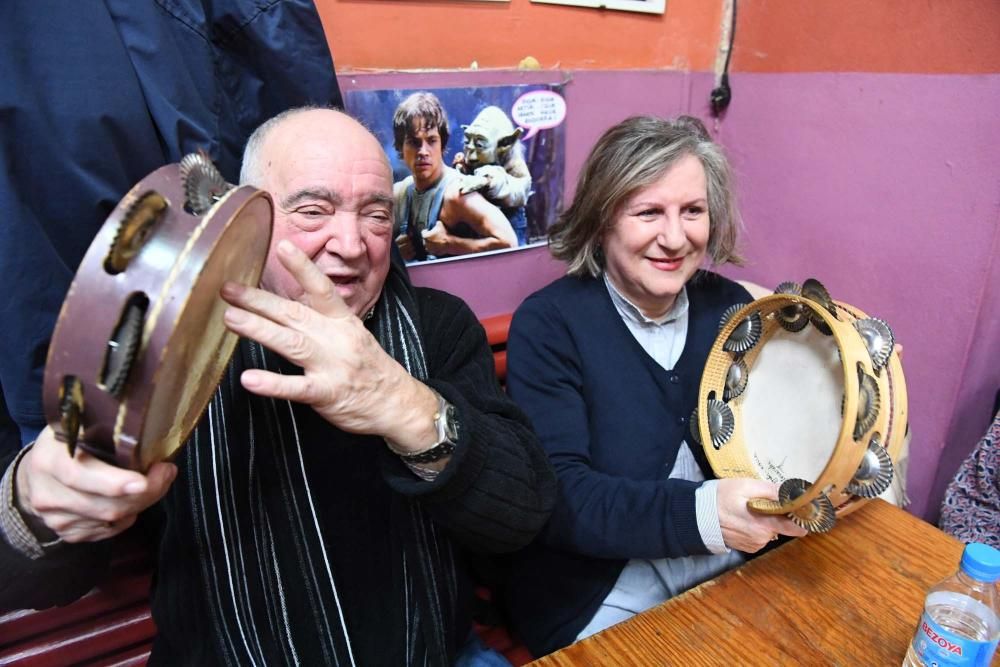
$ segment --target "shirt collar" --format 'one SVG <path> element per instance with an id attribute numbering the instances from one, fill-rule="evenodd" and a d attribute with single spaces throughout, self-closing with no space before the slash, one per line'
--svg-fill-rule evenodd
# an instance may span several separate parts
<path id="1" fill-rule="evenodd" d="M 623 318 L 641 324 L 663 325 L 675 321 L 686 313 L 689 306 L 689 302 L 686 292 L 686 285 L 677 295 L 671 308 L 663 315 L 657 318 L 649 318 L 613 285 L 606 272 L 603 272 L 603 279 L 615 306 Z"/>

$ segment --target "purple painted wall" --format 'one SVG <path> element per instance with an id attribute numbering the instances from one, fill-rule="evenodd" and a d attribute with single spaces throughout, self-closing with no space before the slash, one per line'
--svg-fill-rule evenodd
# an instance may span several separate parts
<path id="1" fill-rule="evenodd" d="M 835 297 L 889 321 L 903 346 L 913 432 L 909 478 L 912 513 L 935 521 L 944 486 L 988 424 L 993 397 L 1000 385 L 1000 260 L 1000 161 L 996 157 L 1000 143 L 1000 75 L 792 74 L 743 74 L 732 75 L 734 101 L 722 123 L 708 123 L 728 150 L 737 171 L 746 226 L 744 249 L 749 265 L 724 272 L 771 286 L 788 279 L 820 278 Z M 605 128 L 629 115 L 690 113 L 706 118 L 711 74 L 660 71 L 592 72 L 478 72 L 341 76 L 343 89 L 492 84 L 567 80 L 567 200 L 586 152 Z M 562 274 L 562 268 L 542 248 L 414 268 L 414 281 L 459 293 L 480 316 L 512 311 L 527 294 Z"/>
<path id="2" fill-rule="evenodd" d="M 734 102 L 720 132 L 740 176 L 749 266 L 739 274 L 771 287 L 782 279 L 820 278 L 835 297 L 889 321 L 903 346 L 912 435 L 909 477 L 913 513 L 936 521 L 943 486 L 987 426 L 992 399 L 1000 384 L 1000 306 L 998 302 L 996 254 L 1000 224 L 1000 114 L 1000 75 L 742 74 L 733 77 Z"/>

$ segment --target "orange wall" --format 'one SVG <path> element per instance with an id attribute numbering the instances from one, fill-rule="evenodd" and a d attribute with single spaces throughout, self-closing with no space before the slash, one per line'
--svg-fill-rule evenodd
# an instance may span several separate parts
<path id="1" fill-rule="evenodd" d="M 668 9 L 665 15 L 598 10 L 556 5 L 534 4 L 527 0 L 504 2 L 402 0 L 314 0 L 325 26 L 338 72 L 356 69 L 440 69 L 467 68 L 475 60 L 481 68 L 515 67 L 522 58 L 531 55 L 545 68 L 580 69 L 646 68 L 703 71 L 713 68 L 721 18 L 721 0 L 667 0 Z"/>
<path id="2" fill-rule="evenodd" d="M 524 0 L 505 2 L 477 2 L 473 0 L 316 0 L 339 71 L 467 68 L 475 60 L 481 68 L 514 67 L 525 56 L 534 56 L 544 69 L 676 69 L 688 71 L 712 71 L 720 32 L 723 0 L 668 0 L 664 16 L 539 4 Z M 845 71 L 864 72 L 962 73 L 1000 72 L 1000 0 L 741 0 L 732 71 L 773 72 Z"/>
<path id="3" fill-rule="evenodd" d="M 739 22 L 731 71 L 768 72 L 814 72 L 819 71 L 901 73 L 1000 73 L 1000 0 L 750 0 L 739 2 Z"/>

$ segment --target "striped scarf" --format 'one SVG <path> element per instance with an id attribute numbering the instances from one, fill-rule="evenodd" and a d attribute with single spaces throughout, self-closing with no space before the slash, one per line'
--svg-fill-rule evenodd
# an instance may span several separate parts
<path id="1" fill-rule="evenodd" d="M 243 340 L 208 409 L 179 458 L 179 498 L 173 500 L 184 524 L 190 521 L 218 652 L 228 665 L 317 664 L 353 665 L 365 662 L 355 649 L 359 633 L 378 633 L 391 655 L 402 655 L 406 664 L 444 664 L 447 660 L 457 596 L 455 564 L 449 540 L 417 503 L 379 487 L 384 495 L 370 500 L 389 504 L 392 571 L 385 573 L 386 585 L 398 592 L 399 608 L 384 609 L 378 627 L 352 626 L 352 610 L 343 604 L 344 586 L 351 586 L 351 572 L 337 572 L 334 549 L 356 547 L 350 536 L 354 530 L 371 532 L 371 527 L 359 525 L 363 518 L 344 518 L 347 509 L 323 507 L 324 483 L 337 484 L 339 475 L 353 474 L 361 466 L 374 480 L 354 484 L 365 490 L 379 486 L 376 439 L 346 434 L 326 424 L 307 406 L 249 395 L 238 383 L 241 369 L 251 367 L 292 374 L 298 370 L 255 342 Z M 393 266 L 372 317 L 365 323 L 384 349 L 416 378 L 425 379 L 428 374 L 413 291 L 401 269 Z M 337 471 L 328 454 L 339 446 L 354 448 L 350 455 L 371 463 Z M 317 472 L 317 459 L 327 470 Z"/>

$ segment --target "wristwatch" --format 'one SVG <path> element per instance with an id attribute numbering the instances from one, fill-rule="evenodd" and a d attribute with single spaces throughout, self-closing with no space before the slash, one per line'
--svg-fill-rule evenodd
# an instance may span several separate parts
<path id="1" fill-rule="evenodd" d="M 455 407 L 435 391 L 438 402 L 437 410 L 433 417 L 437 435 L 437 442 L 428 448 L 420 451 L 411 453 L 403 451 L 388 440 L 386 441 L 390 449 L 399 456 L 406 464 L 424 464 L 436 462 L 453 453 L 459 438 L 460 426 Z"/>

